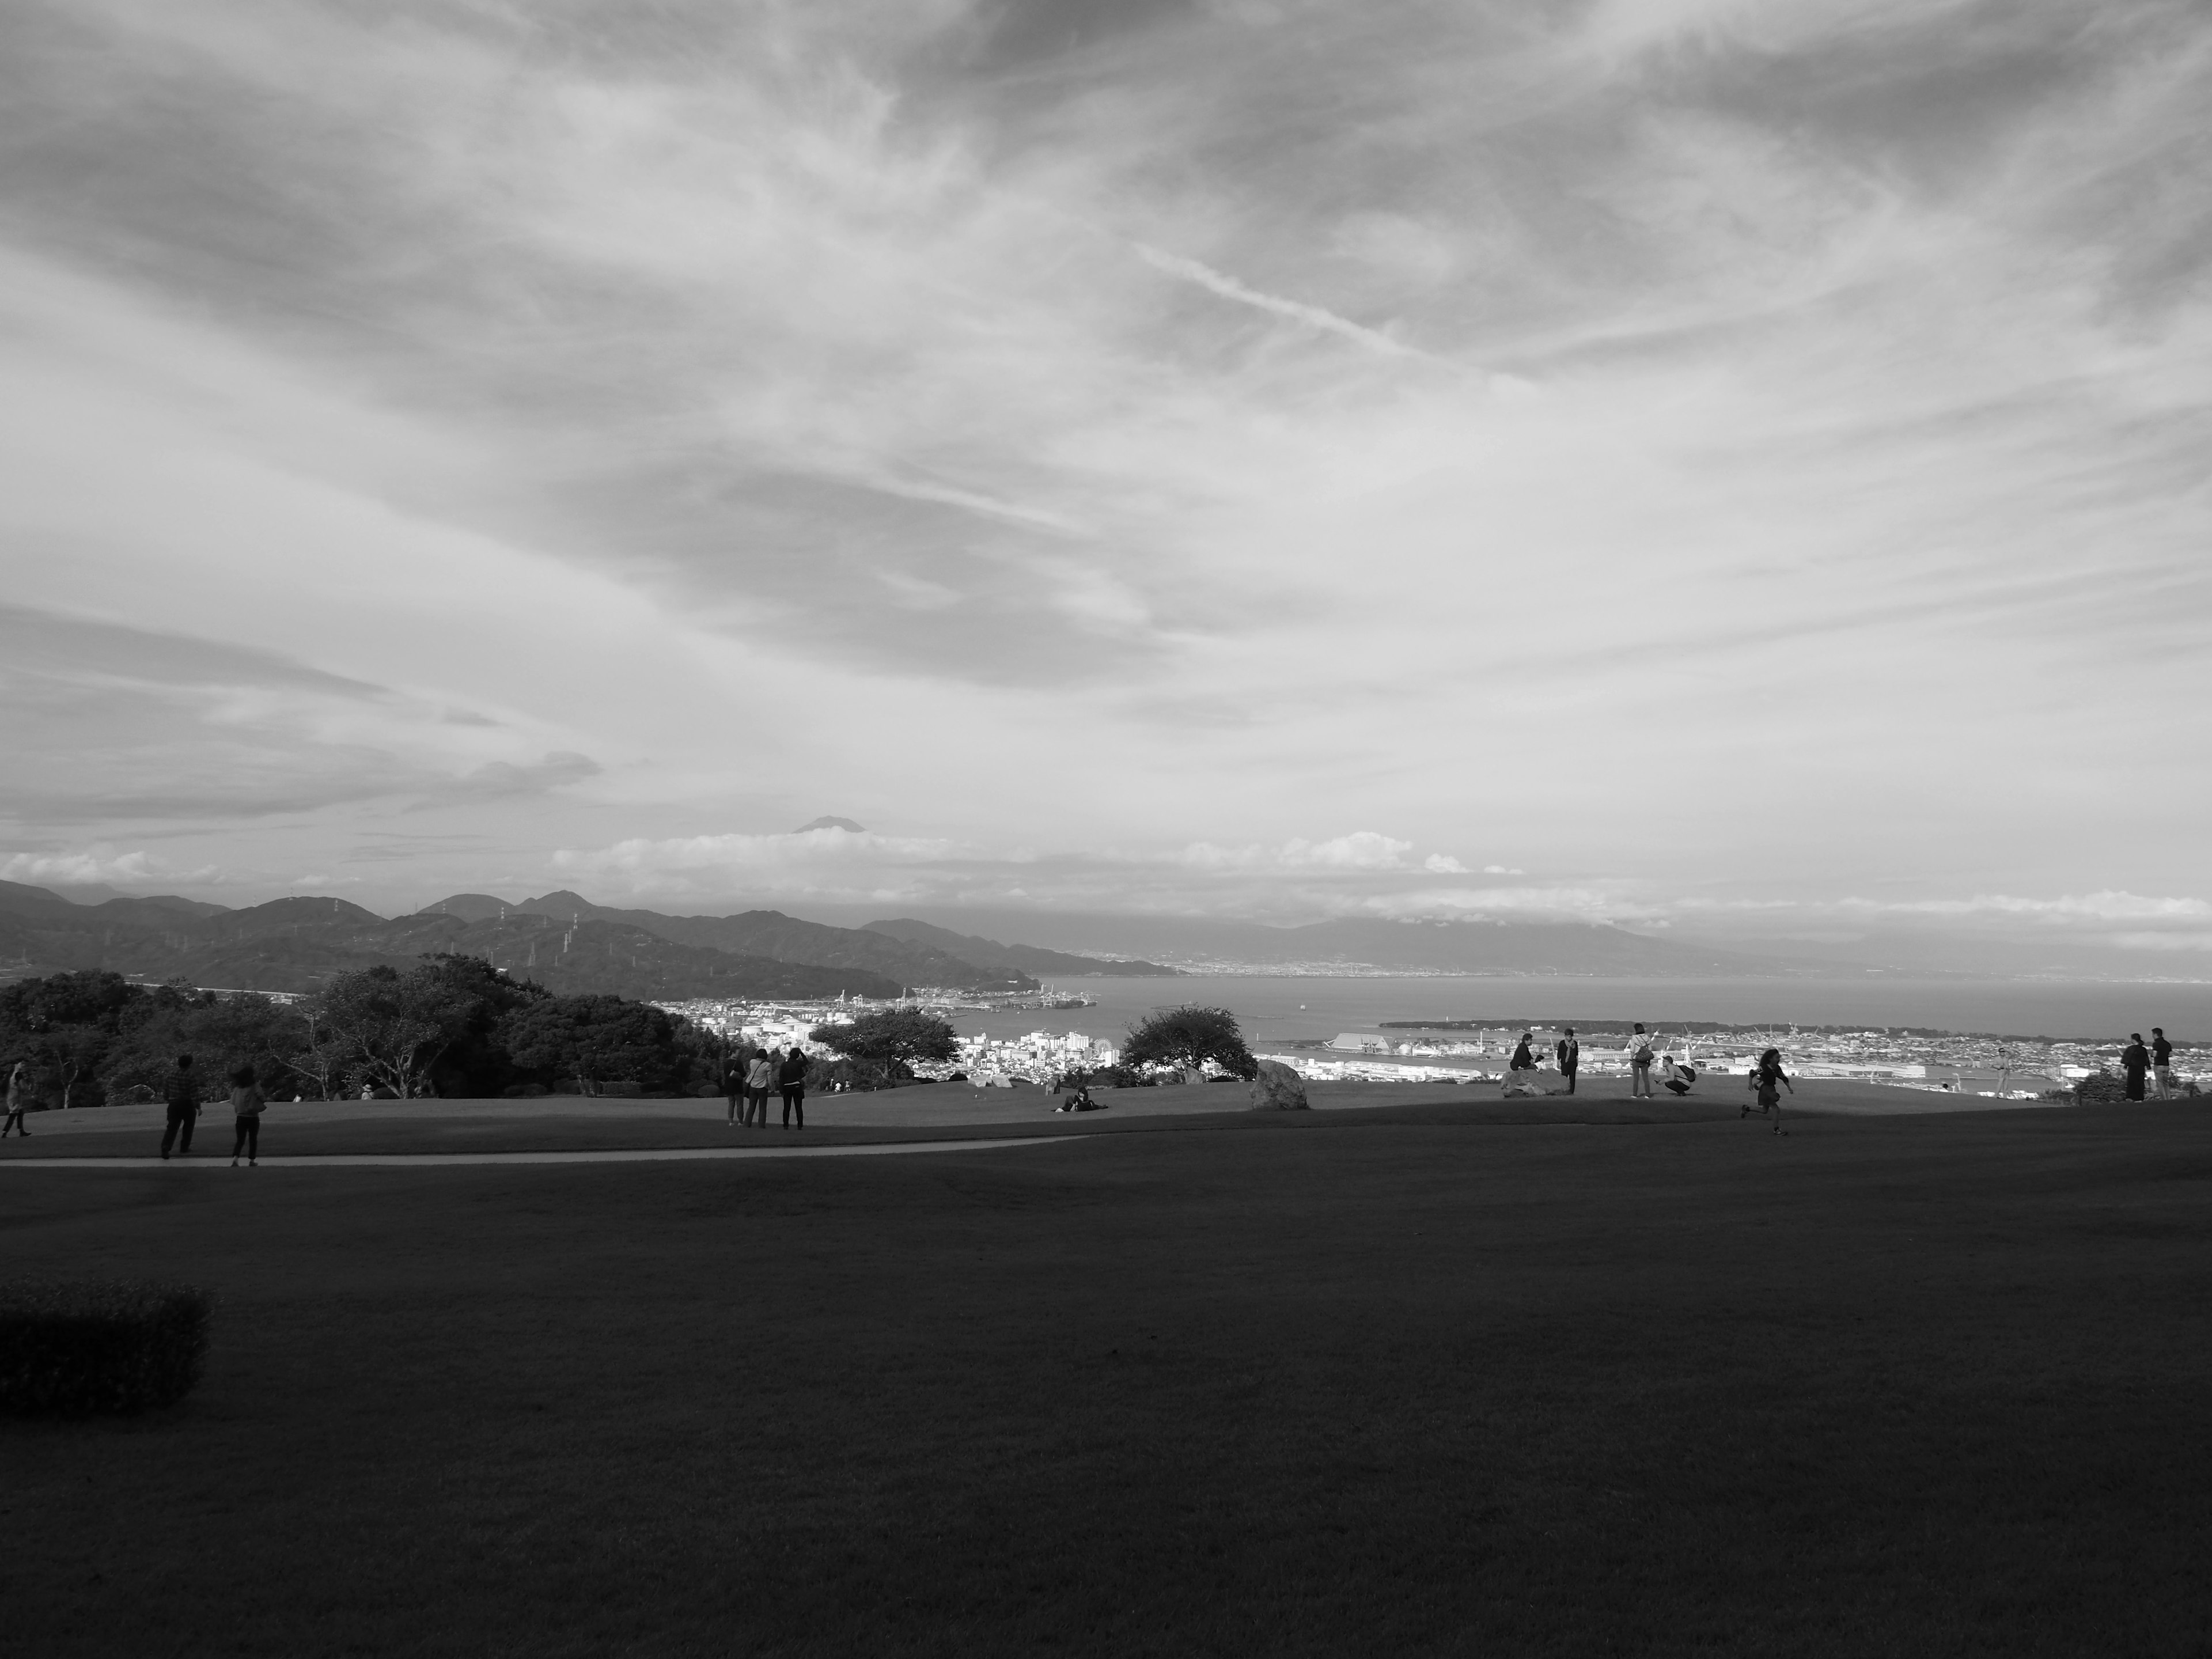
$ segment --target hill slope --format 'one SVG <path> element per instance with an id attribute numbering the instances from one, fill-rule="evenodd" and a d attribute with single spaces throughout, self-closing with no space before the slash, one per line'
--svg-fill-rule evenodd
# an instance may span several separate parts
<path id="1" fill-rule="evenodd" d="M 49 908 L 30 902 L 0 912 L 0 958 L 15 960 L 22 973 L 98 968 L 157 979 L 182 977 L 195 984 L 256 990 L 312 991 L 337 973 L 383 963 L 404 969 L 422 955 L 443 951 L 488 957 L 499 966 L 559 993 L 603 992 L 643 999 L 831 997 L 843 993 L 883 999 L 897 995 L 899 981 L 861 969 L 805 964 L 684 945 L 628 925 L 590 921 L 571 928 L 538 914 L 512 913 L 506 921 L 429 914 L 386 920 L 341 899 L 291 898 L 198 918 L 143 900 L 116 900 L 100 906 Z"/>
<path id="2" fill-rule="evenodd" d="M 977 936 L 964 934 L 910 917 L 867 922 L 866 930 L 938 949 L 967 961 L 1012 972 L 1042 976 L 1069 977 L 1091 975 L 1175 976 L 1182 970 L 1141 960 L 1108 961 L 1025 945 L 1010 945 Z"/>
<path id="3" fill-rule="evenodd" d="M 946 987 L 1004 992 L 1035 990 L 1036 981 L 1018 969 L 977 964 L 937 947 L 866 930 L 805 921 L 773 910 L 756 910 L 727 916 L 672 916 L 653 911 L 622 909 L 596 905 L 573 892 L 564 890 L 524 901 L 512 908 L 567 921 L 576 916 L 639 928 L 679 944 L 816 966 L 853 969 L 882 975 L 901 985 Z"/>

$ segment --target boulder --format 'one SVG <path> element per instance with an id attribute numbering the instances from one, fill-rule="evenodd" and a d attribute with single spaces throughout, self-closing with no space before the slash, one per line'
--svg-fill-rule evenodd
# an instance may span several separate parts
<path id="1" fill-rule="evenodd" d="M 1251 1109 L 1295 1110 L 1310 1109 L 1304 1082 L 1292 1067 L 1279 1061 L 1261 1060 L 1250 1086 Z"/>

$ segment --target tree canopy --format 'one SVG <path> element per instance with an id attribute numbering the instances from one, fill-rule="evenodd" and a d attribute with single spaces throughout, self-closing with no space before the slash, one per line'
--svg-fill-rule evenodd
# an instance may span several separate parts
<path id="1" fill-rule="evenodd" d="M 913 1008 L 894 1008 L 864 1015 L 847 1024 L 821 1025 L 810 1032 L 810 1040 L 854 1060 L 902 1064 L 916 1060 L 948 1060 L 957 1054 L 957 1035 L 949 1021 Z"/>
<path id="2" fill-rule="evenodd" d="M 254 993 L 217 994 L 179 984 L 145 987 L 109 972 L 64 973 L 0 988 L 0 1074 L 17 1060 L 27 1061 L 33 1098 L 52 1106 L 95 1106 L 141 1088 L 159 1089 L 180 1052 L 193 1054 L 197 1075 L 213 1079 L 250 1064 L 271 1091 L 296 1089 L 326 1100 L 370 1086 L 400 1095 L 492 1097 L 527 1085 L 558 1086 L 566 1081 L 636 1083 L 653 1091 L 677 1091 L 712 1069 L 709 1036 L 658 1008 L 612 995 L 555 997 L 534 983 L 511 979 L 477 957 L 441 954 L 403 969 L 386 965 L 337 975 L 322 994 L 289 1005 Z"/>
<path id="3" fill-rule="evenodd" d="M 1257 1074 L 1257 1062 L 1246 1046 L 1237 1018 L 1227 1009 L 1188 1005 L 1154 1012 L 1130 1030 L 1121 1056 L 1122 1066 L 1167 1065 L 1192 1070 L 1210 1062 L 1238 1078 L 1249 1079 Z"/>

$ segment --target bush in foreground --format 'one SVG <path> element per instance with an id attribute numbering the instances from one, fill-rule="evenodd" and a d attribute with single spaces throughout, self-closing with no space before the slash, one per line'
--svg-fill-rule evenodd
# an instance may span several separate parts
<path id="1" fill-rule="evenodd" d="M 189 1393 L 199 1378 L 213 1304 L 210 1295 L 192 1286 L 146 1281 L 94 1282 L 28 1281 L 0 1285 L 0 1410 L 10 1413 L 131 1413 L 174 1403 Z"/>

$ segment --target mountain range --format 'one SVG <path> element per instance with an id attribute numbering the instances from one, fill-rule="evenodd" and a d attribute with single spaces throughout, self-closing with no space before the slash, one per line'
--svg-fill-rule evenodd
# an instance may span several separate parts
<path id="1" fill-rule="evenodd" d="M 0 881 L 0 974 L 91 968 L 237 988 L 307 990 L 339 971 L 448 951 L 482 956 L 559 992 L 605 992 L 646 999 L 813 997 L 845 993 L 884 999 L 917 985 L 1005 994 L 1035 991 L 1040 977 L 1176 974 L 1185 967 L 1621 976 L 1755 976 L 1836 967 L 1668 940 L 1607 926 L 1562 923 L 1410 923 L 1352 917 L 1291 927 L 1188 918 L 1073 916 L 1028 911 L 987 920 L 994 933 L 1048 938 L 1054 944 L 1008 943 L 911 915 L 842 927 L 761 909 L 714 917 L 601 906 L 566 890 L 513 902 L 483 894 L 455 894 L 412 915 L 387 919 L 337 897 L 294 897 L 236 910 L 172 896 L 112 897 L 100 903 L 77 903 L 43 888 Z"/>

